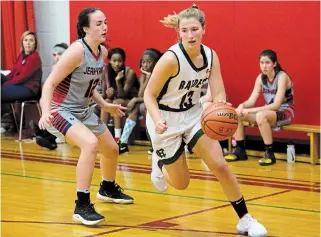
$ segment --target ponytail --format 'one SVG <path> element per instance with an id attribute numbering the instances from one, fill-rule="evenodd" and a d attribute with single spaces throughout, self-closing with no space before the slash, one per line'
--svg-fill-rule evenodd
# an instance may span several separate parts
<path id="1" fill-rule="evenodd" d="M 79 26 L 79 23 L 77 23 L 77 31 L 78 39 L 84 38 L 86 34 L 82 28 L 82 27 Z"/>

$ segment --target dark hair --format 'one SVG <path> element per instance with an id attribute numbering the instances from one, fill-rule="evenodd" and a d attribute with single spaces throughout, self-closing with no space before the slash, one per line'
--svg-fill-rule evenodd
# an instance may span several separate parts
<path id="1" fill-rule="evenodd" d="M 77 29 L 78 39 L 84 38 L 86 35 L 85 30 L 84 32 L 83 27 L 89 27 L 89 24 L 90 20 L 89 15 L 95 12 L 100 10 L 99 8 L 91 7 L 90 8 L 86 8 L 84 9 L 79 13 L 77 25 Z"/>
<path id="2" fill-rule="evenodd" d="M 122 57 L 124 62 L 120 71 L 124 70 L 124 78 L 126 74 L 125 69 L 125 65 L 126 55 L 124 49 L 120 48 L 112 48 L 108 53 L 108 60 L 111 60 L 112 56 L 112 55 L 116 54 L 120 54 Z M 116 83 L 115 79 L 117 75 L 116 74 L 116 73 L 109 62 L 107 66 L 108 79 L 111 87 L 116 88 Z"/>
<path id="3" fill-rule="evenodd" d="M 276 64 L 275 68 L 274 66 L 275 76 L 281 71 L 284 71 L 281 66 L 279 62 L 278 61 L 276 52 L 270 49 L 265 49 L 267 50 L 263 50 L 260 54 L 259 59 L 264 56 L 268 57 L 273 63 L 277 63 Z M 262 74 L 261 78 L 264 85 L 267 85 L 267 81 L 268 79 L 267 75 L 263 74 Z"/>
<path id="4" fill-rule="evenodd" d="M 60 43 L 53 46 L 55 47 L 52 48 L 58 47 L 66 49 L 69 47 L 68 44 L 64 43 Z"/>
<path id="5" fill-rule="evenodd" d="M 126 55 L 124 49 L 120 48 L 112 48 L 108 53 L 108 59 L 110 60 L 113 54 L 119 54 L 122 56 L 124 63 L 126 59 Z"/>
<path id="6" fill-rule="evenodd" d="M 152 58 L 155 62 L 155 63 L 160 59 L 163 54 L 158 50 L 154 48 L 149 48 L 144 51 L 140 60 L 140 68 L 142 67 L 141 62 L 142 64 L 142 59 L 143 55 L 148 55 L 152 57 Z"/>

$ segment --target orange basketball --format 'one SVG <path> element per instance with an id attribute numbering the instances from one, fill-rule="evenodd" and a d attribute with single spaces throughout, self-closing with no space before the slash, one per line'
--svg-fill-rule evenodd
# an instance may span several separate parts
<path id="1" fill-rule="evenodd" d="M 201 118 L 201 122 L 202 128 L 205 134 L 209 137 L 218 141 L 225 140 L 232 136 L 236 132 L 238 125 L 238 117 L 236 112 L 234 108 L 224 103 L 213 103 L 206 108 L 203 112 Z"/>

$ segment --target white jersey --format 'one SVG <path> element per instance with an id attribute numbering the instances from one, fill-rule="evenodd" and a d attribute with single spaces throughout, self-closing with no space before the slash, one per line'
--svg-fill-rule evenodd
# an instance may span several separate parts
<path id="1" fill-rule="evenodd" d="M 189 57 L 182 44 L 183 43 L 178 43 L 170 47 L 168 51 L 174 52 L 178 62 L 178 71 L 177 75 L 169 78 L 162 89 L 157 99 L 159 107 L 161 110 L 177 112 L 185 111 L 189 109 L 199 102 L 201 95 L 201 90 L 204 83 L 208 80 L 210 73 L 213 61 L 213 53 L 211 49 L 204 45 L 201 45 L 201 54 L 203 55 L 203 59 L 204 63 L 202 67 L 198 68 L 194 65 Z"/>

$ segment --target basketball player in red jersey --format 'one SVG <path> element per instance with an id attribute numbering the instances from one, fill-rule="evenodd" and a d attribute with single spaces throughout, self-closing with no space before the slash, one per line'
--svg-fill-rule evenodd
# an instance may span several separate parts
<path id="1" fill-rule="evenodd" d="M 97 8 L 86 8 L 79 13 L 77 27 L 79 39 L 72 44 L 64 53 L 44 84 L 41 101 L 42 115 L 39 124 L 40 129 L 45 129 L 51 125 L 65 136 L 67 142 L 80 148 L 80 156 L 77 165 L 77 198 L 73 216 L 73 220 L 88 225 L 94 225 L 100 222 L 104 221 L 104 217 L 95 211 L 94 206 L 90 201 L 90 186 L 93 174 L 97 152 L 99 149 L 103 156 L 100 161 L 100 165 L 102 176 L 102 181 L 97 196 L 98 199 L 108 202 L 123 203 L 133 203 L 134 199 L 123 192 L 119 185 L 115 183 L 115 179 L 117 166 L 118 146 L 106 126 L 94 113 L 91 107 L 89 107 L 92 99 L 106 112 L 119 116 L 124 116 L 124 108 L 120 105 L 106 103 L 95 88 L 102 76 L 104 59 L 107 57 L 107 49 L 100 44 L 106 41 L 107 27 L 107 20 L 104 14 Z"/>
<path id="2" fill-rule="evenodd" d="M 181 12 L 177 15 L 170 15 L 162 21 L 166 26 L 174 28 L 179 31 L 180 42 L 172 46 L 157 63 L 152 74 L 144 95 L 144 99 L 148 112 L 146 118 L 147 128 L 150 135 L 154 151 L 152 155 L 152 168 L 151 179 L 153 184 L 158 191 L 164 192 L 167 187 L 167 182 L 175 188 L 181 190 L 186 189 L 189 183 L 190 178 L 184 151 L 184 143 L 199 157 L 201 157 L 220 182 L 227 197 L 231 202 L 240 219 L 237 225 L 237 232 L 251 236 L 265 236 L 267 232 L 264 226 L 258 222 L 248 213 L 246 205 L 235 176 L 231 172 L 224 158 L 218 141 L 211 139 L 205 135 L 201 129 L 200 119 L 202 110 L 200 102 L 201 87 L 208 78 L 213 97 L 212 102 L 225 101 L 226 97 L 217 54 L 212 50 L 201 43 L 205 25 L 205 18 L 204 13 L 194 6 Z"/>

